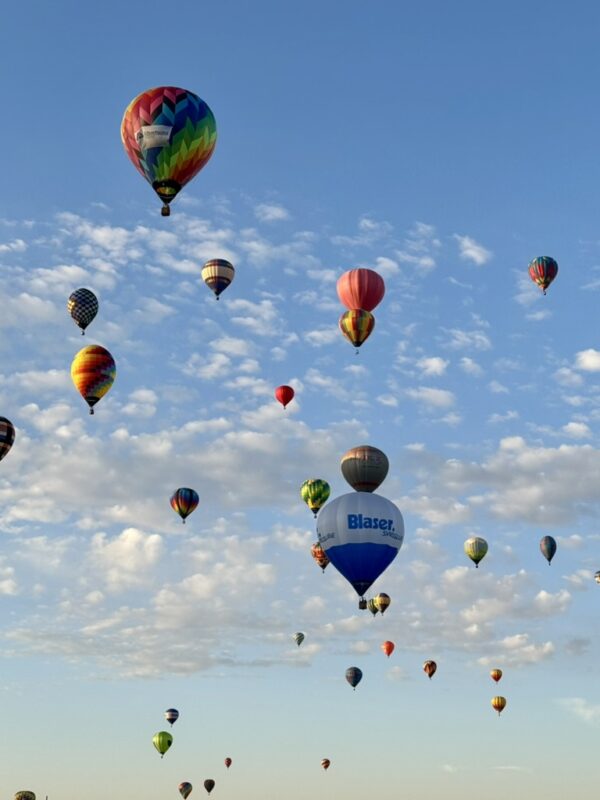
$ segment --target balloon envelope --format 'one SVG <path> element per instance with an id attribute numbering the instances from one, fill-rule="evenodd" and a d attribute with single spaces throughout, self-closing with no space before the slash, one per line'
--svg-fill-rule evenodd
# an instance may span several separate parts
<path id="1" fill-rule="evenodd" d="M 341 458 L 341 469 L 343 476 L 353 489 L 364 492 L 374 492 L 384 480 L 388 473 L 389 463 L 387 456 L 380 449 L 367 445 L 363 445 L 349 449 Z"/>
<path id="2" fill-rule="evenodd" d="M 600 571 L 597 571 L 594 576 L 595 580 L 599 585 L 600 583 Z"/>
<path id="3" fill-rule="evenodd" d="M 464 542 L 464 553 L 474 562 L 476 567 L 478 567 L 479 562 L 483 559 L 487 552 L 488 548 L 487 542 L 482 537 L 471 537 Z"/>
<path id="4" fill-rule="evenodd" d="M 505 698 L 501 696 L 497 696 L 491 699 L 491 703 L 492 707 L 500 714 L 506 706 L 507 702 Z"/>
<path id="5" fill-rule="evenodd" d="M 320 566 L 324 573 L 325 569 L 330 562 L 329 558 L 323 549 L 321 545 L 317 542 L 311 546 L 311 554 L 316 563 Z"/>
<path id="6" fill-rule="evenodd" d="M 171 708 L 164 712 L 165 719 L 172 725 L 179 718 L 179 713 L 177 709 Z"/>
<path id="7" fill-rule="evenodd" d="M 343 312 L 339 320 L 339 327 L 341 331 L 351 344 L 358 348 L 363 344 L 370 335 L 375 325 L 375 320 L 373 316 L 370 312 L 360 309 Z"/>
<path id="8" fill-rule="evenodd" d="M 552 257 L 546 256 L 542 256 L 533 259 L 530 263 L 528 269 L 530 277 L 542 290 L 545 295 L 549 286 L 555 278 L 558 272 L 558 264 Z"/>
<path id="9" fill-rule="evenodd" d="M 502 670 L 498 669 L 491 669 L 490 674 L 491 678 L 496 682 L 498 682 L 502 677 Z"/>
<path id="10" fill-rule="evenodd" d="M 208 793 L 209 795 L 213 789 L 215 785 L 215 781 L 212 779 L 206 779 L 204 782 L 204 787 Z"/>
<path id="11" fill-rule="evenodd" d="M 296 632 L 293 637 L 298 646 L 300 646 L 304 640 L 305 638 L 305 634 L 301 632 Z"/>
<path id="12" fill-rule="evenodd" d="M 116 366 L 113 358 L 109 351 L 98 345 L 93 345 L 82 348 L 76 355 L 71 366 L 71 376 L 75 386 L 90 408 L 90 414 L 94 414 L 93 407 L 110 389 L 115 379 L 116 373 Z"/>
<path id="13" fill-rule="evenodd" d="M 430 680 L 435 673 L 437 669 L 437 665 L 435 661 L 431 660 L 426 660 L 423 666 L 423 669 L 429 678 Z"/>
<path id="14" fill-rule="evenodd" d="M 554 538 L 550 536 L 544 536 L 540 541 L 540 550 L 542 554 L 549 564 L 550 564 L 556 552 L 557 548 L 557 544 Z"/>
<path id="15" fill-rule="evenodd" d="M 321 765 L 325 771 L 326 770 L 329 768 L 330 764 L 331 763 L 329 759 L 326 758 L 321 760 Z"/>
<path id="16" fill-rule="evenodd" d="M 204 264 L 202 268 L 201 275 L 203 281 L 214 293 L 217 299 L 222 292 L 229 286 L 233 279 L 235 274 L 234 266 L 228 261 L 224 259 L 211 259 Z"/>
<path id="17" fill-rule="evenodd" d="M 190 488 L 185 487 L 181 487 L 174 492 L 170 499 L 170 504 L 174 511 L 179 514 L 183 522 L 195 509 L 198 505 L 199 501 L 199 497 L 196 491 Z"/>
<path id="18" fill-rule="evenodd" d="M 85 288 L 80 288 L 71 293 L 68 299 L 67 308 L 72 318 L 82 331 L 83 334 L 88 325 L 93 321 L 98 311 L 98 301 L 95 295 L 92 291 Z"/>
<path id="19" fill-rule="evenodd" d="M 318 512 L 330 496 L 330 487 L 328 483 L 321 479 L 308 479 L 301 485 L 300 493 L 302 498 L 316 517 Z"/>
<path id="20" fill-rule="evenodd" d="M 14 796 L 14 800 L 36 800 L 36 796 L 35 793 L 29 790 L 21 790 L 16 792 Z"/>
<path id="21" fill-rule="evenodd" d="M 388 658 L 393 652 L 395 648 L 395 644 L 391 641 L 387 640 L 389 641 L 384 641 L 381 645 L 381 649 Z"/>
<path id="22" fill-rule="evenodd" d="M 374 598 L 370 598 L 367 602 L 367 608 L 373 615 L 374 617 L 378 612 L 379 614 L 379 609 L 376 602 Z"/>
<path id="23" fill-rule="evenodd" d="M 181 795 L 186 800 L 192 791 L 192 783 L 187 782 L 180 783 L 178 788 Z"/>
<path id="24" fill-rule="evenodd" d="M 337 280 L 337 293 L 342 304 L 349 310 L 360 309 L 370 312 L 380 303 L 385 293 L 385 284 L 383 278 L 375 271 L 365 268 L 358 268 L 346 272 Z"/>
<path id="25" fill-rule="evenodd" d="M 404 536 L 404 524 L 401 512 L 392 502 L 379 495 L 361 492 L 350 492 L 329 502 L 320 512 L 317 523 L 317 532 L 319 541 L 333 565 L 351 584 L 359 596 L 363 595 L 395 558 L 402 544 Z"/>
<path id="26" fill-rule="evenodd" d="M 355 689 L 362 679 L 363 675 L 362 671 L 357 667 L 349 667 L 345 673 L 345 677 L 348 683 Z"/>
<path id="27" fill-rule="evenodd" d="M 161 754 L 161 759 L 171 746 L 173 742 L 173 738 L 171 734 L 164 731 L 162 731 L 155 734 L 152 741 L 155 747 L 160 754 Z"/>
<path id="28" fill-rule="evenodd" d="M 232 763 L 232 759 L 229 757 L 228 757 L 224 759 L 224 763 L 226 767 L 227 768 L 229 768 L 230 767 Z"/>
<path id="29" fill-rule="evenodd" d="M 12 447 L 15 437 L 15 429 L 12 423 L 5 417 L 0 417 L 0 461 L 6 456 Z"/>
<path id="30" fill-rule="evenodd" d="M 285 385 L 281 385 L 275 389 L 274 395 L 277 400 L 282 404 L 285 410 L 287 405 L 291 402 L 295 394 L 294 390 L 291 386 Z"/>
<path id="31" fill-rule="evenodd" d="M 391 603 L 391 598 L 385 593 L 380 593 L 374 598 L 374 602 L 379 612 L 383 615 L 385 611 Z"/>

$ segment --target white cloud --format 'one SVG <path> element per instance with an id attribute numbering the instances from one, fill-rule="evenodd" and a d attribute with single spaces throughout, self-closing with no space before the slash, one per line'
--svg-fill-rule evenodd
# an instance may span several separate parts
<path id="1" fill-rule="evenodd" d="M 475 376 L 481 376 L 484 372 L 480 365 L 471 358 L 467 357 L 461 357 L 459 364 L 461 370 L 467 374 Z"/>
<path id="2" fill-rule="evenodd" d="M 445 373 L 449 363 L 448 361 L 440 357 L 423 357 L 417 361 L 416 365 L 422 372 L 426 376 L 440 376 Z"/>
<path id="3" fill-rule="evenodd" d="M 586 350 L 578 352 L 576 355 L 576 368 L 584 371 L 593 372 L 600 372 L 600 351 L 591 348 Z"/>
<path id="4" fill-rule="evenodd" d="M 453 349 L 472 349 L 482 351 L 491 349 L 491 342 L 488 336 L 480 330 L 467 331 L 455 328 L 453 329 L 443 329 L 445 334 L 444 346 Z"/>
<path id="5" fill-rule="evenodd" d="M 572 421 L 562 426 L 561 429 L 566 436 L 573 439 L 591 438 L 591 431 L 588 425 L 582 422 Z"/>
<path id="6" fill-rule="evenodd" d="M 455 404 L 455 397 L 453 393 L 447 390 L 428 387 L 418 387 L 418 388 L 405 390 L 405 394 L 412 399 L 429 407 L 440 408 L 447 408 Z"/>
<path id="7" fill-rule="evenodd" d="M 579 697 L 571 697 L 569 698 L 562 698 L 557 701 L 563 708 L 577 718 L 590 725 L 596 725 L 600 724 L 600 704 L 594 705 L 589 703 L 586 699 Z"/>
<path id="8" fill-rule="evenodd" d="M 492 253 L 472 238 L 468 236 L 462 236 L 454 233 L 454 238 L 458 243 L 460 257 L 464 260 L 468 260 L 480 266 L 488 262 L 492 258 Z"/>
<path id="9" fill-rule="evenodd" d="M 273 222 L 287 220 L 291 217 L 287 209 L 281 205 L 277 204 L 271 204 L 263 203 L 256 206 L 255 211 L 255 215 L 259 221 L 268 223 Z"/>

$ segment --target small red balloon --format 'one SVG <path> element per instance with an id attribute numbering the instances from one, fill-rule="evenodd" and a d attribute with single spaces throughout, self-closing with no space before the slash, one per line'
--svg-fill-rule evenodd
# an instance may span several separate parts
<path id="1" fill-rule="evenodd" d="M 283 405 L 284 409 L 290 403 L 293 398 L 295 394 L 294 389 L 287 385 L 281 385 L 275 389 L 274 395 L 277 400 Z"/>

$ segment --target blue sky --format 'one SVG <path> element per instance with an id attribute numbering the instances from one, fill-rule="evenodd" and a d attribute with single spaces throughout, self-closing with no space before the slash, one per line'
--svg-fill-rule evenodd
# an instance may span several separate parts
<path id="1" fill-rule="evenodd" d="M 22 788 L 69 800 L 84 791 L 93 800 L 115 793 L 178 798 L 177 784 L 216 779 L 215 798 L 412 797 L 557 799 L 594 778 L 594 744 L 600 722 L 597 625 L 600 590 L 592 578 L 600 566 L 598 425 L 600 410 L 598 183 L 597 30 L 600 12 L 593 4 L 441 3 L 266 3 L 106 3 L 95 8 L 62 2 L 14 7 L 6 14 L 0 65 L 5 76 L 4 197 L 0 214 L 1 412 L 17 426 L 16 444 L 0 466 L 0 573 L 2 693 L 7 731 L 0 787 L 8 795 Z M 355 593 L 330 566 L 323 575 L 308 555 L 316 530 L 298 489 L 309 476 L 327 479 L 335 497 L 347 490 L 338 463 L 346 449 L 366 442 L 386 451 L 392 468 L 380 491 L 403 511 L 407 537 L 396 560 L 373 588 L 393 597 L 384 618 L 358 613 Z M 212 106 L 219 138 L 211 161 L 161 219 L 160 204 L 124 154 L 118 131 L 124 108 L 139 91 L 165 83 L 190 88 Z M 356 265 L 377 269 L 387 281 L 374 332 L 357 357 L 338 331 L 337 276 Z M 88 343 L 103 344 L 117 360 L 117 381 L 91 418 L 68 373 L 75 352 Z M 66 311 L 66 298 L 81 285 L 97 292 L 101 310 L 83 340 Z M 231 259 L 237 276 L 218 304 L 200 280 L 201 263 L 215 256 Z M 529 279 L 526 264 L 542 254 L 556 257 L 560 273 L 545 298 Z M 194 486 L 201 503 L 184 528 L 167 502 L 177 486 Z M 171 705 L 180 710 L 172 748 L 161 762 L 150 741 Z M 477 572 L 463 554 L 463 541 L 472 534 L 486 537 L 491 549 Z M 272 394 L 280 383 L 294 384 L 297 397 L 284 413 Z M 558 539 L 558 553 L 549 569 L 537 547 L 545 533 Z M 365 674 L 355 693 L 343 679 L 352 664 Z M 489 706 L 495 692 L 509 700 L 500 720 Z M 439 663 L 432 682 L 421 671 L 428 657 Z M 385 638 L 397 643 L 389 661 L 379 649 Z M 498 687 L 488 677 L 491 666 L 505 670 Z M 291 637 L 299 629 L 307 635 L 299 649 Z"/>

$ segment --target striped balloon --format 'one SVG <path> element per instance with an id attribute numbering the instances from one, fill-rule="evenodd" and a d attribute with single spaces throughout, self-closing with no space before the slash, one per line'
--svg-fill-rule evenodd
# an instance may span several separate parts
<path id="1" fill-rule="evenodd" d="M 299 648 L 300 644 L 301 645 L 305 638 L 305 634 L 302 632 L 296 632 L 293 636 L 294 639 Z"/>
<path id="2" fill-rule="evenodd" d="M 370 312 L 360 309 L 353 309 L 345 312 L 340 316 L 339 323 L 340 329 L 346 338 L 358 349 L 366 340 L 374 329 L 375 319 Z"/>
<path id="3" fill-rule="evenodd" d="M 325 758 L 321 760 L 321 765 L 324 770 L 326 770 L 329 768 L 331 761 L 330 763 L 330 759 Z"/>
<path id="4" fill-rule="evenodd" d="M 389 595 L 385 593 L 380 593 L 374 598 L 374 602 L 379 612 L 383 615 L 391 603 L 391 599 Z"/>
<path id="5" fill-rule="evenodd" d="M 198 505 L 199 501 L 199 497 L 196 491 L 190 488 L 183 487 L 177 489 L 171 497 L 170 504 L 174 511 L 179 514 L 185 525 L 185 520 L 195 509 Z"/>
<path id="6" fill-rule="evenodd" d="M 0 461 L 8 454 L 14 442 L 15 436 L 15 430 L 13 424 L 6 417 L 0 417 Z"/>
<path id="7" fill-rule="evenodd" d="M 362 309 L 370 312 L 380 303 L 385 293 L 385 284 L 383 278 L 375 271 L 365 268 L 357 268 L 344 273 L 337 281 L 337 292 L 341 303 L 348 309 Z"/>
<path id="8" fill-rule="evenodd" d="M 164 713 L 165 718 L 171 726 L 176 722 L 179 717 L 179 713 L 177 709 L 173 708 L 168 708 Z"/>
<path id="9" fill-rule="evenodd" d="M 328 483 L 321 479 L 308 479 L 302 484 L 300 492 L 302 498 L 312 512 L 316 519 L 318 512 L 330 496 L 330 487 Z"/>
<path id="10" fill-rule="evenodd" d="M 209 260 L 203 265 L 201 273 L 202 280 L 214 293 L 218 301 L 219 295 L 229 286 L 233 279 L 235 274 L 234 266 L 227 260 L 218 258 Z"/>
<path id="11" fill-rule="evenodd" d="M 502 673 L 503 674 L 501 669 L 495 668 L 490 671 L 490 676 L 496 683 L 499 682 L 502 677 Z"/>
<path id="12" fill-rule="evenodd" d="M 112 387 L 116 374 L 116 366 L 113 358 L 109 351 L 98 345 L 92 345 L 83 348 L 76 355 L 71 366 L 71 375 L 74 385 L 90 407 L 90 414 L 94 413 L 93 407 Z"/>
<path id="13" fill-rule="evenodd" d="M 503 710 L 506 706 L 507 702 L 505 698 L 501 696 L 497 696 L 491 699 L 491 704 L 492 706 L 498 713 L 499 716 Z"/>
<path id="14" fill-rule="evenodd" d="M 542 256 L 533 259 L 530 263 L 528 268 L 530 277 L 542 290 L 545 296 L 546 290 L 555 278 L 558 272 L 558 264 L 552 257 L 546 256 Z"/>
<path id="15" fill-rule="evenodd" d="M 464 552 L 475 564 L 476 568 L 478 567 L 479 563 L 484 557 L 488 550 L 488 544 L 482 537 L 470 537 L 464 544 Z"/>

